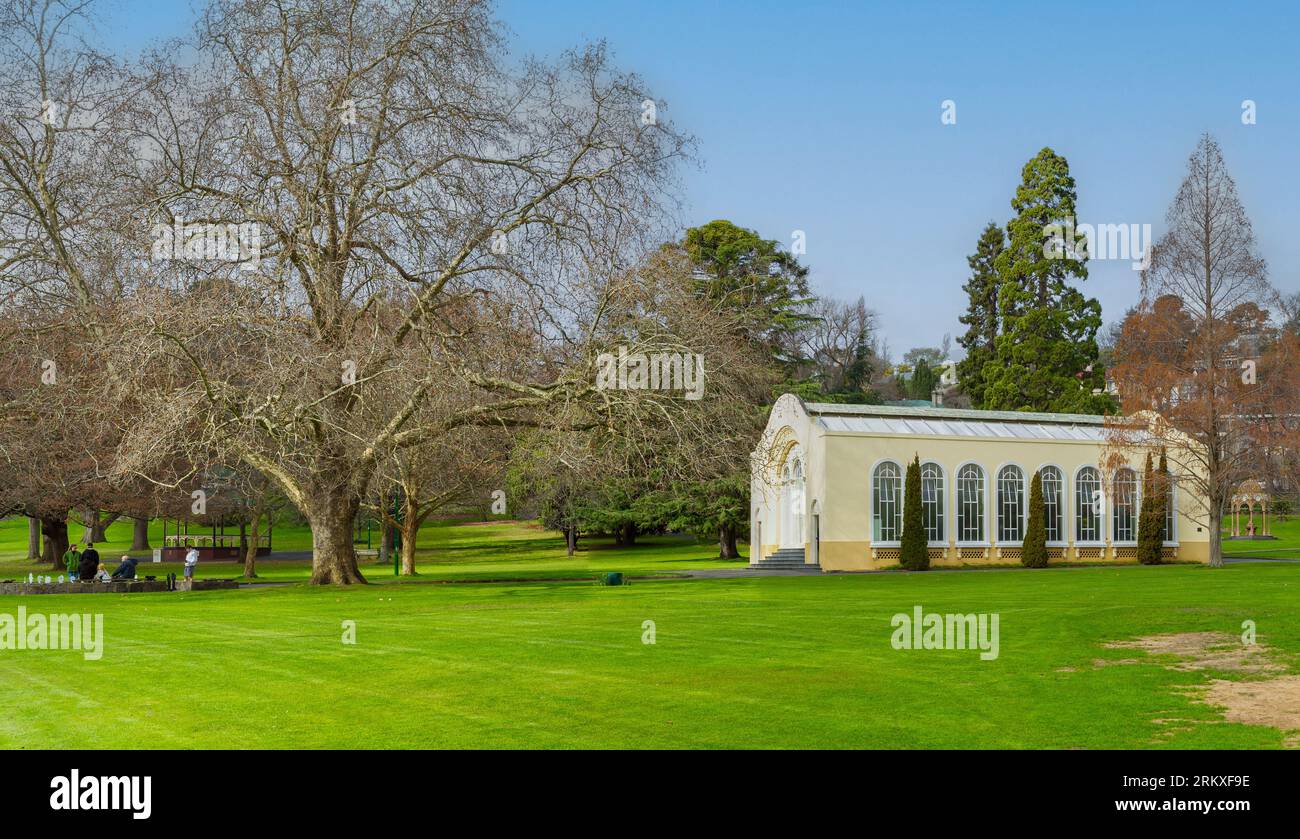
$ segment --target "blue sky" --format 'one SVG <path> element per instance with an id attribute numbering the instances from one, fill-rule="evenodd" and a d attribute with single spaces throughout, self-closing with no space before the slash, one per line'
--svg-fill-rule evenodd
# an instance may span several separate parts
<path id="1" fill-rule="evenodd" d="M 1157 237 L 1198 135 L 1207 129 L 1219 139 L 1278 289 L 1300 292 L 1300 243 L 1291 226 L 1300 192 L 1300 6 L 1284 3 L 765 2 L 761 0 L 500 0 L 497 15 L 510 28 L 513 51 L 547 56 L 590 39 L 606 38 L 620 65 L 643 75 L 667 117 L 699 138 L 702 167 L 683 171 L 686 224 L 726 218 L 788 243 L 794 230 L 805 231 L 814 288 L 823 294 L 868 300 L 896 357 L 912 346 L 937 344 L 945 333 L 960 334 L 966 261 L 986 221 L 1006 222 L 1022 165 L 1045 145 L 1067 157 L 1078 186 L 1080 222 L 1152 224 Z M 104 30 L 115 47 L 136 48 L 152 37 L 185 32 L 193 18 L 186 0 L 116 0 Z M 1137 300 L 1138 275 L 1126 261 L 1093 262 L 1084 290 L 1101 300 L 1106 321 L 1116 320 Z M 957 125 L 941 124 L 941 101 L 956 102 Z M 1257 124 L 1242 125 L 1242 102 L 1256 101 Z"/>

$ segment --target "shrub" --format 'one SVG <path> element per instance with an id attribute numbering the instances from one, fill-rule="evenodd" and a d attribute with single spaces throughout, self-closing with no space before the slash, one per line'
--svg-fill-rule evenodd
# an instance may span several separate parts
<path id="1" fill-rule="evenodd" d="M 1145 463 L 1138 526 L 1138 540 L 1137 555 L 1140 563 L 1146 565 L 1160 564 L 1162 557 L 1162 538 L 1164 527 L 1164 493 L 1160 490 L 1164 482 L 1156 480 L 1151 456 L 1148 452 Z"/>
<path id="2" fill-rule="evenodd" d="M 914 461 L 907 467 L 904 490 L 903 531 L 901 539 L 900 564 L 907 570 L 919 571 L 928 570 L 929 560 L 926 534 L 923 517 L 919 457 L 914 455 Z"/>
<path id="3" fill-rule="evenodd" d="M 1021 560 L 1024 567 L 1037 568 L 1047 567 L 1048 562 L 1045 523 L 1045 507 L 1042 489 L 1041 473 L 1036 472 L 1031 481 L 1029 498 L 1028 519 L 1022 549 Z"/>

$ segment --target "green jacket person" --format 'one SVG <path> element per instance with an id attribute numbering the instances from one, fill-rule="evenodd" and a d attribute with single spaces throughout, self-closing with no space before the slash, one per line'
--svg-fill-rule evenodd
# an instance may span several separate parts
<path id="1" fill-rule="evenodd" d="M 70 580 L 77 580 L 79 564 L 81 559 L 81 554 L 77 549 L 76 545 L 72 544 L 62 557 Z"/>

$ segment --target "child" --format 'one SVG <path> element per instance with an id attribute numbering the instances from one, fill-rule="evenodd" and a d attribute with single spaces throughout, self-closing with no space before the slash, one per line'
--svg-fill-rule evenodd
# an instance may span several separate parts
<path id="1" fill-rule="evenodd" d="M 110 573 L 104 564 L 99 564 L 97 573 L 93 576 L 95 581 L 106 582 L 111 582 L 112 580 Z"/>

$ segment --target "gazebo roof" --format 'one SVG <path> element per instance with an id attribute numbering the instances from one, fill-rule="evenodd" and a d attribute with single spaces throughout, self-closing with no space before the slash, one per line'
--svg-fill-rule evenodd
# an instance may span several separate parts
<path id="1" fill-rule="evenodd" d="M 1233 501 L 1243 500 L 1260 501 L 1265 501 L 1270 499 L 1270 495 L 1264 487 L 1261 481 L 1254 479 L 1249 479 L 1241 483 L 1236 489 L 1233 496 Z"/>

